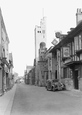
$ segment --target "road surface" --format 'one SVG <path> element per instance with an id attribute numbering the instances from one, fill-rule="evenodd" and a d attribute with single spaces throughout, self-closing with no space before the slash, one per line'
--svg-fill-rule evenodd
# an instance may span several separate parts
<path id="1" fill-rule="evenodd" d="M 13 102 L 11 110 L 10 115 L 82 115 L 82 96 L 80 95 L 76 95 L 74 94 L 68 92 L 70 91 L 58 91 L 54 92 L 48 91 L 43 87 L 34 86 L 30 85 L 21 84 L 17 84 L 17 86 Z"/>

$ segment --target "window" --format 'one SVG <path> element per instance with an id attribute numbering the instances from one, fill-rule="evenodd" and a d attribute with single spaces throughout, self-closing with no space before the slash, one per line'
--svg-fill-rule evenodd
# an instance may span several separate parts
<path id="1" fill-rule="evenodd" d="M 37 31 L 37 33 L 41 33 L 41 31 Z"/>
<path id="2" fill-rule="evenodd" d="M 77 35 L 74 39 L 75 46 L 75 50 L 76 52 L 79 48 L 79 42 L 78 37 Z"/>
<path id="3" fill-rule="evenodd" d="M 51 58 L 49 58 L 49 66 L 51 66 Z"/>
<path id="4" fill-rule="evenodd" d="M 3 49 L 3 57 L 5 57 L 5 49 Z"/>
<path id="5" fill-rule="evenodd" d="M 79 50 L 82 49 L 82 32 L 79 36 Z"/>

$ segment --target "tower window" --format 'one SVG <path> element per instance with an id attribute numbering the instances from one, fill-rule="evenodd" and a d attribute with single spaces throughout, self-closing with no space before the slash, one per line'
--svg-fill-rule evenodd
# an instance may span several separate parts
<path id="1" fill-rule="evenodd" d="M 41 31 L 37 31 L 37 33 L 41 33 Z"/>

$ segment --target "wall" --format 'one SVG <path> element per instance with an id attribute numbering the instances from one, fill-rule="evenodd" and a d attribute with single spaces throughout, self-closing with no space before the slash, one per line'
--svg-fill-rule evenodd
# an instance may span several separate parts
<path id="1" fill-rule="evenodd" d="M 6 33 L 5 32 L 3 27 L 2 30 L 2 45 L 5 50 L 5 58 L 6 56 L 8 63 L 9 61 L 9 47 L 8 46 L 9 44 Z"/>
<path id="2" fill-rule="evenodd" d="M 2 93 L 2 82 L 3 84 L 2 79 L 2 69 L 0 67 L 0 96 Z"/>
<path id="3" fill-rule="evenodd" d="M 60 81 L 61 79 L 61 71 L 60 68 L 61 70 L 60 65 L 60 59 L 61 61 L 60 54 L 60 50 L 57 50 L 57 77 Z"/>
<path id="4" fill-rule="evenodd" d="M 52 55 L 52 79 L 55 79 L 55 72 L 57 69 L 57 57 L 55 56 L 53 57 Z"/>
<path id="5" fill-rule="evenodd" d="M 80 67 L 80 71 L 79 82 L 79 88 L 82 92 L 82 64 Z"/>
<path id="6" fill-rule="evenodd" d="M 70 78 L 65 78 L 65 82 L 66 88 L 67 90 L 71 90 L 75 88 L 74 87 L 73 80 Z"/>
<path id="7" fill-rule="evenodd" d="M 1 19 L 2 19 L 1 8 L 0 10 L 0 45 L 1 43 Z"/>

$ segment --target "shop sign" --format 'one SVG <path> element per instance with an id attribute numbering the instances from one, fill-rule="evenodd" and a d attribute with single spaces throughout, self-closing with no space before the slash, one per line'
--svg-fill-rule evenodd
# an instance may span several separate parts
<path id="1" fill-rule="evenodd" d="M 63 57 L 67 57 L 65 58 L 70 57 L 69 48 L 70 47 L 63 47 Z"/>
<path id="2" fill-rule="evenodd" d="M 55 39 L 51 42 L 53 45 L 57 45 L 58 43 L 59 42 Z"/>

